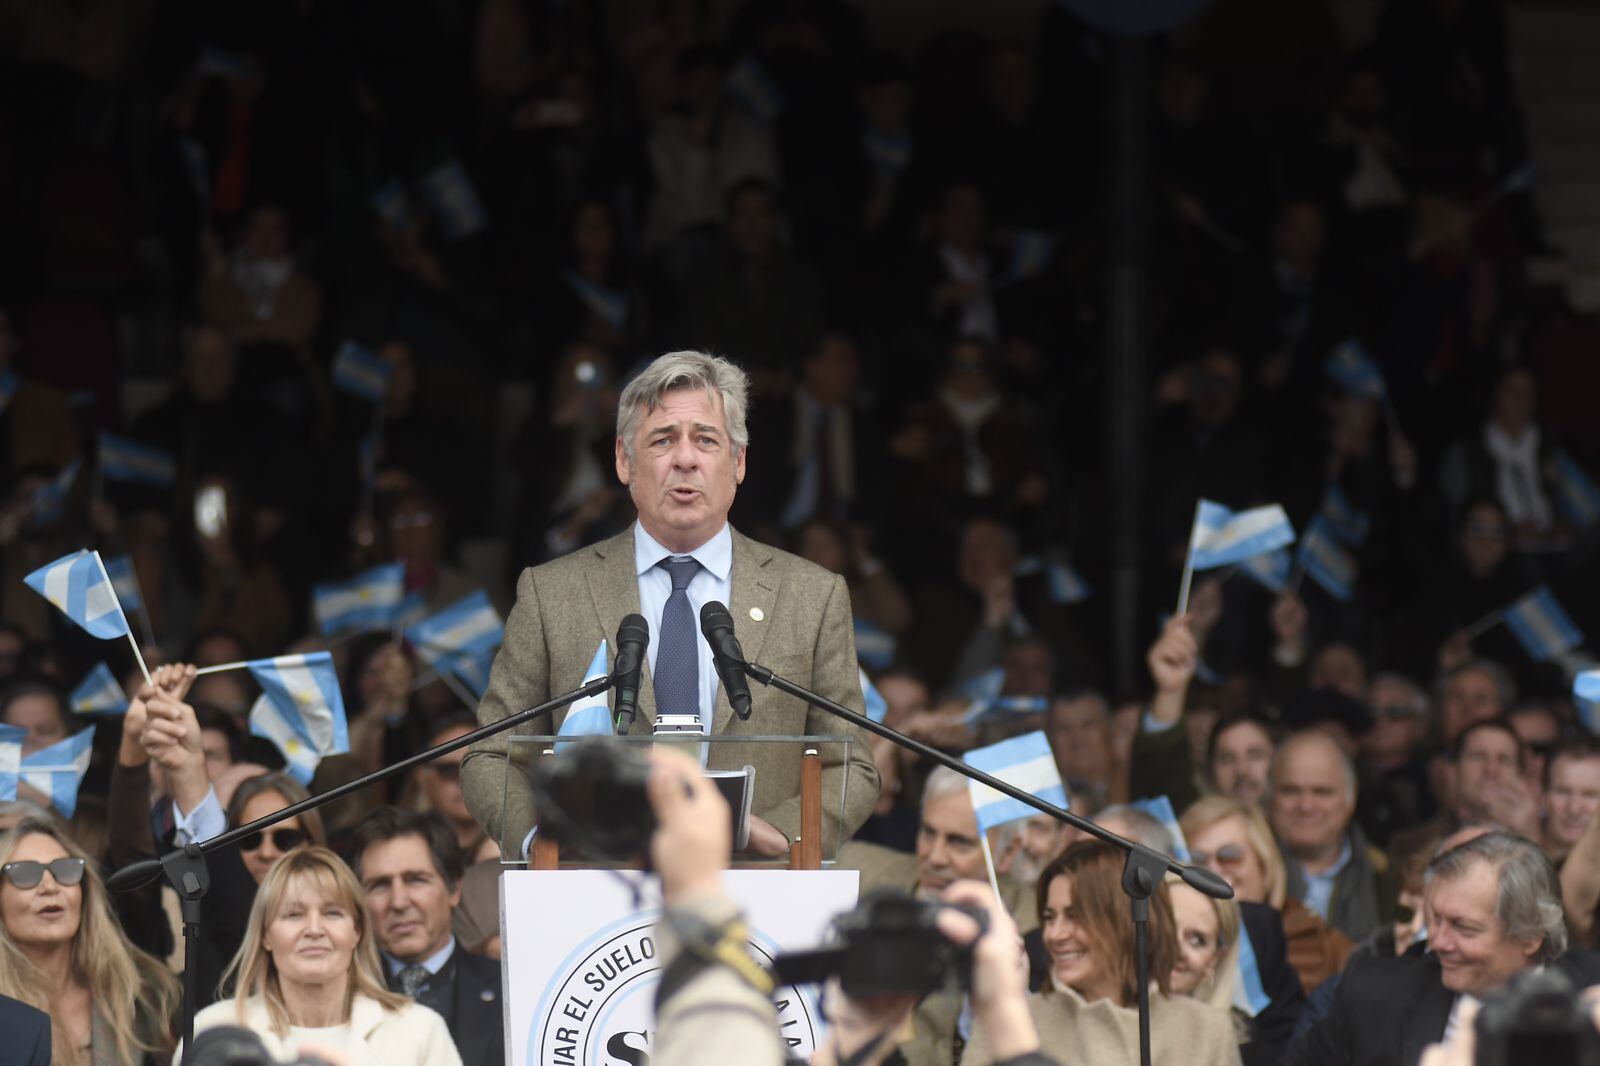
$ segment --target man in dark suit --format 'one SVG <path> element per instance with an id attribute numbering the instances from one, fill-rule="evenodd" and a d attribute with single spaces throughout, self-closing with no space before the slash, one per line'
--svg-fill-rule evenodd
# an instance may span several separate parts
<path id="1" fill-rule="evenodd" d="M 1512 833 L 1495 830 L 1436 856 L 1427 869 L 1424 899 L 1430 950 L 1426 955 L 1376 960 L 1360 965 L 1359 971 L 1340 983 L 1330 1014 L 1295 1045 L 1284 1061 L 1291 1066 L 1415 1066 L 1427 1046 L 1451 1038 L 1463 1007 L 1498 989 L 1517 975 L 1544 965 L 1562 970 L 1581 987 L 1600 980 L 1600 959 L 1588 953 L 1566 954 L 1567 936 L 1559 884 L 1553 867 L 1537 845 Z"/>
<path id="2" fill-rule="evenodd" d="M 5 1062 L 14 1066 L 50 1066 L 52 1055 L 51 1021 L 47 1014 L 20 1001 L 0 995 L 0 1033 L 4 1033 L 8 1051 L 3 1057 Z"/>
<path id="3" fill-rule="evenodd" d="M 354 829 L 349 859 L 364 889 L 391 988 L 412 997 L 443 1016 L 465 1066 L 500 1066 L 504 1063 L 501 974 L 496 962 L 461 950 L 452 933 L 453 910 L 459 902 L 464 860 L 453 830 L 439 814 L 413 812 L 390 806 L 371 811 Z"/>

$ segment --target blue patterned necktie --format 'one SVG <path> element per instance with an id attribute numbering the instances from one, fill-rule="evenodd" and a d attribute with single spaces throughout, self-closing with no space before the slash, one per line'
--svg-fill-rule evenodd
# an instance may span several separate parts
<path id="1" fill-rule="evenodd" d="M 672 582 L 672 591 L 663 610 L 653 679 L 657 714 L 699 714 L 699 690 L 697 632 L 693 609 L 686 590 L 701 566 L 694 558 L 669 558 L 657 564 L 668 571 Z"/>

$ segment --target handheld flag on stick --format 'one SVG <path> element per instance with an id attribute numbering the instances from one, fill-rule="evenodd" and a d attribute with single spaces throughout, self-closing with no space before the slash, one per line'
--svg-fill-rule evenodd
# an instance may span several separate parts
<path id="1" fill-rule="evenodd" d="M 1187 863 L 1191 861 L 1184 836 L 1169 797 L 1165 795 L 1131 801 L 1128 806 L 1145 812 L 1155 818 L 1163 826 L 1172 842 L 1173 856 L 1182 862 Z"/>
<path id="2" fill-rule="evenodd" d="M 1048 710 L 1048 698 L 1041 696 L 1001 696 L 1005 679 L 1004 667 L 995 667 L 971 678 L 959 690 L 970 700 L 964 721 L 967 725 L 974 725 L 987 718 L 1002 718 L 1014 714 L 1039 714 Z"/>
<path id="3" fill-rule="evenodd" d="M 1518 641 L 1535 661 L 1543 662 L 1581 644 L 1584 636 L 1546 586 L 1542 586 L 1505 609 L 1501 617 Z"/>
<path id="4" fill-rule="evenodd" d="M 125 612 L 132 609 L 139 618 L 144 639 L 148 642 L 154 643 L 153 630 L 134 567 L 131 556 L 124 555 L 104 560 L 106 571 L 118 600 Z"/>
<path id="5" fill-rule="evenodd" d="M 772 79 L 758 58 L 745 55 L 729 73 L 726 83 L 726 90 L 732 98 L 754 116 L 764 122 L 772 122 L 785 110 L 787 103 L 781 90 Z"/>
<path id="6" fill-rule="evenodd" d="M 620 333 L 625 329 L 631 303 L 626 293 L 610 289 L 596 284 L 574 271 L 569 270 L 564 273 L 564 277 L 570 287 L 584 305 L 612 329 Z"/>
<path id="7" fill-rule="evenodd" d="M 148 684 L 150 676 L 98 552 L 81 550 L 53 562 L 26 576 L 25 583 L 48 600 L 72 621 L 98 639 L 127 638 Z"/>
<path id="8" fill-rule="evenodd" d="M 388 361 L 355 341 L 347 340 L 339 348 L 332 367 L 332 380 L 335 387 L 374 404 L 384 401 L 392 369 Z"/>
<path id="9" fill-rule="evenodd" d="M 407 628 L 405 634 L 421 656 L 441 674 L 449 672 L 470 685 L 481 680 L 486 684 L 487 663 L 503 640 L 503 623 L 482 590 Z"/>
<path id="10" fill-rule="evenodd" d="M 572 705 L 568 710 L 557 732 L 559 736 L 575 737 L 612 735 L 616 732 L 610 712 L 607 695 L 603 692 L 585 697 Z M 584 683 L 592 682 L 607 672 L 607 642 L 602 638 L 584 677 Z M 563 750 L 565 745 L 557 745 L 557 751 Z"/>
<path id="11" fill-rule="evenodd" d="M 1035 555 L 1025 557 L 1018 562 L 1013 572 L 1015 576 L 1029 576 L 1042 572 L 1047 579 L 1051 601 L 1059 605 L 1073 605 L 1087 600 L 1092 594 L 1092 587 L 1073 569 L 1059 558 Z"/>
<path id="12" fill-rule="evenodd" d="M 1272 504 L 1236 513 L 1212 501 L 1200 499 L 1197 504 L 1180 592 L 1177 614 L 1186 613 L 1193 572 L 1231 565 L 1285 546 L 1294 541 L 1294 532 L 1281 505 Z"/>
<path id="13" fill-rule="evenodd" d="M 1334 535 L 1349 548 L 1359 550 L 1370 536 L 1371 518 L 1367 512 L 1357 510 L 1350 502 L 1338 482 L 1330 484 L 1324 497 L 1319 514 L 1327 523 Z"/>
<path id="14" fill-rule="evenodd" d="M 176 462 L 171 453 L 159 448 L 108 433 L 102 432 L 99 436 L 99 461 L 101 477 L 106 480 L 145 485 L 161 489 L 170 488 L 176 483 L 177 473 Z"/>
<path id="15" fill-rule="evenodd" d="M 22 743 L 28 732 L 20 727 L 0 724 L 0 800 L 9 801 L 16 799 L 22 755 Z"/>
<path id="16" fill-rule="evenodd" d="M 876 625 L 858 617 L 854 622 L 854 628 L 857 656 L 861 663 L 873 669 L 883 669 L 889 666 L 894 658 L 897 642 L 893 634 L 887 632 Z"/>
<path id="17" fill-rule="evenodd" d="M 428 208 L 435 218 L 445 239 L 453 242 L 467 238 L 483 230 L 488 222 L 487 215 L 476 188 L 461 162 L 450 158 L 416 181 L 417 190 Z"/>
<path id="18" fill-rule="evenodd" d="M 1333 349 L 1324 365 L 1325 372 L 1347 393 L 1387 403 L 1388 396 L 1386 385 L 1382 372 L 1360 341 L 1354 338 L 1348 338 Z"/>
<path id="19" fill-rule="evenodd" d="M 60 742 L 22 757 L 19 773 L 19 779 L 47 796 L 51 806 L 65 818 L 71 819 L 75 812 L 79 788 L 88 768 L 96 728 L 92 725 Z"/>
<path id="20" fill-rule="evenodd" d="M 1009 284 L 1034 278 L 1048 270 L 1054 260 L 1057 248 L 1057 238 L 1053 233 L 1025 229 L 1016 233 L 1012 242 L 1012 254 L 1006 274 L 1000 284 Z"/>
<path id="21" fill-rule="evenodd" d="M 887 702 L 875 687 L 864 669 L 858 669 L 859 678 L 863 694 L 866 714 L 869 719 L 880 724 L 884 722 L 887 714 Z"/>
<path id="22" fill-rule="evenodd" d="M 326 651 L 251 661 L 246 665 L 264 692 L 249 713 L 250 733 L 271 740 L 284 753 L 288 772 L 303 784 L 309 784 L 322 757 L 350 751 L 346 714 L 331 655 Z"/>
<path id="23" fill-rule="evenodd" d="M 72 710 L 77 713 L 122 714 L 128 709 L 129 702 L 120 684 L 106 663 L 98 663 L 70 694 L 69 701 Z"/>
<path id="24" fill-rule="evenodd" d="M 1058 807 L 1068 809 L 1069 801 L 1046 736 L 1042 731 L 1036 731 L 969 751 L 962 757 L 967 764 Z M 983 783 L 969 779 L 968 786 L 991 884 L 998 899 L 1000 895 L 992 855 L 988 845 L 988 830 L 992 827 L 1039 813 L 1036 809 L 1004 794 Z"/>
<path id="25" fill-rule="evenodd" d="M 398 178 L 392 178 L 370 196 L 369 203 L 375 213 L 392 229 L 399 233 L 406 233 L 410 228 L 412 215 L 410 202 L 403 185 Z"/>
<path id="26" fill-rule="evenodd" d="M 1557 504 L 1565 516 L 1576 528 L 1588 529 L 1600 524 L 1600 489 L 1581 466 L 1565 451 L 1556 451 L 1553 457 L 1550 471 Z"/>
<path id="27" fill-rule="evenodd" d="M 1357 566 L 1354 557 L 1339 544 L 1330 526 L 1323 517 L 1319 516 L 1313 520 L 1300 541 L 1297 562 L 1298 568 L 1333 598 L 1345 603 L 1353 598 Z"/>
<path id="28" fill-rule="evenodd" d="M 318 584 L 313 587 L 313 612 L 321 635 L 332 636 L 344 633 L 389 628 L 404 597 L 404 563 L 391 563 L 372 568 L 346 581 Z"/>
<path id="29" fill-rule="evenodd" d="M 38 487 L 34 492 L 33 503 L 34 512 L 32 520 L 35 524 L 46 524 L 59 520 L 66 498 L 71 491 L 82 464 L 80 460 L 75 459 L 53 479 Z"/>
<path id="30" fill-rule="evenodd" d="M 1285 548 L 1249 558 L 1239 564 L 1239 571 L 1274 593 L 1281 595 L 1286 591 L 1292 567 L 1290 552 Z"/>

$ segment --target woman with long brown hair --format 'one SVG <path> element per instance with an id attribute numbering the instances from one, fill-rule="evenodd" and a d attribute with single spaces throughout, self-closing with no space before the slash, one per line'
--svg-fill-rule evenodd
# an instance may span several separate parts
<path id="1" fill-rule="evenodd" d="M 1136 1062 L 1139 1048 L 1138 993 L 1134 931 L 1127 899 L 1120 885 L 1125 856 L 1120 849 L 1097 840 L 1075 843 L 1046 867 L 1037 884 L 1037 899 L 1045 945 L 1050 958 L 1049 987 L 1029 999 L 1029 1008 L 1043 1045 L 1062 1062 Z M 1176 924 L 1166 885 L 1162 884 L 1150 898 L 1149 956 L 1152 1063 L 1156 1066 L 1236 1066 L 1241 1062 L 1236 1036 L 1229 1014 L 1187 996 L 1174 994 L 1170 980 L 1178 958 Z M 962 1060 L 963 1066 L 990 1066 L 985 1034 L 978 1028 Z"/>
<path id="2" fill-rule="evenodd" d="M 52 1019 L 52 1066 L 145 1066 L 168 1063 L 174 1041 L 173 1020 L 179 1004 L 178 981 L 159 961 L 131 944 L 114 916 L 96 863 L 57 825 L 47 820 L 26 818 L 0 837 L 0 993 L 46 1011 Z"/>

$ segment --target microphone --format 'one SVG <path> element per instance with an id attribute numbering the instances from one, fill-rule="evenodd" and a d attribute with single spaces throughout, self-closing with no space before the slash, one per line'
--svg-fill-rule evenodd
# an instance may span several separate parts
<path id="1" fill-rule="evenodd" d="M 712 650 L 717 671 L 730 703 L 742 722 L 748 720 L 751 713 L 751 697 L 745 672 L 745 659 L 733 628 L 733 620 L 726 606 L 716 600 L 703 604 L 700 614 L 702 631 Z"/>
<path id="2" fill-rule="evenodd" d="M 647 621 L 639 614 L 629 614 L 622 619 L 617 634 L 617 654 L 612 677 L 616 692 L 615 717 L 617 735 L 628 735 L 636 716 L 639 685 L 649 639 L 649 630 Z"/>

